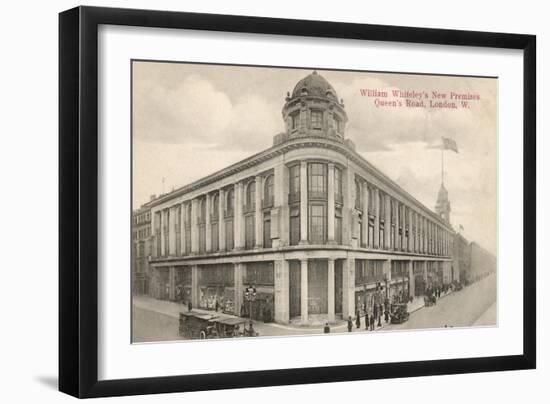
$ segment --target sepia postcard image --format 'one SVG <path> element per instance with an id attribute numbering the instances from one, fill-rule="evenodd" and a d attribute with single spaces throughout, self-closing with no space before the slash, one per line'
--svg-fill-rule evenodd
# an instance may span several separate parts
<path id="1" fill-rule="evenodd" d="M 190 340 L 285 336 L 318 334 L 383 332 L 497 326 L 497 78 L 449 75 L 316 69 L 312 67 L 277 67 L 211 64 L 182 61 L 131 60 L 132 159 L 131 329 L 133 343 Z"/>

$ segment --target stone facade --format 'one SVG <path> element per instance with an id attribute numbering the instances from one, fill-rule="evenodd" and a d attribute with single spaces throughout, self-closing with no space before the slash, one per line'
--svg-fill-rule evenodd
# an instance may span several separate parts
<path id="1" fill-rule="evenodd" d="M 150 209 L 146 207 L 141 208 L 133 213 L 132 240 L 132 289 L 134 294 L 149 294 L 149 282 L 150 278 L 149 267 L 149 259 L 151 255 L 152 238 L 151 225 L 151 214 Z"/>
<path id="2" fill-rule="evenodd" d="M 162 284 L 164 297 L 208 309 L 218 306 L 224 311 L 265 321 L 308 323 L 335 321 L 367 308 L 375 295 L 381 292 L 389 298 L 398 294 L 415 296 L 427 282 L 451 282 L 454 232 L 448 221 L 423 205 L 356 152 L 353 143 L 345 138 L 346 115 L 343 100 L 338 100 L 335 89 L 320 75 L 314 72 L 297 84 L 292 94 L 288 93 L 282 113 L 287 131 L 274 137 L 273 146 L 251 157 L 149 202 L 144 208 L 150 210 L 152 235 L 151 279 Z M 257 289 L 255 302 L 246 301 L 243 290 L 252 286 Z M 428 266 L 441 276 L 429 277 Z"/>

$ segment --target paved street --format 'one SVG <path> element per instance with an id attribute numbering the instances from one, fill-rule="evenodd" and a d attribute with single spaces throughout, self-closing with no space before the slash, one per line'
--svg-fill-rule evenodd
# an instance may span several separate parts
<path id="1" fill-rule="evenodd" d="M 484 326 L 496 324 L 496 289 L 495 274 L 457 292 L 453 292 L 438 300 L 436 305 L 429 307 L 424 307 L 411 313 L 409 320 L 402 324 L 385 324 L 376 330 L 388 331 L 447 327 Z M 133 317 L 133 342 L 156 342 L 183 339 L 177 335 L 178 326 L 178 312 L 185 309 L 182 306 L 172 302 L 160 301 L 146 297 L 134 298 Z M 322 333 L 321 327 L 306 327 L 287 325 L 255 323 L 254 328 L 263 336 L 271 336 L 317 334 Z M 347 332 L 347 326 L 344 321 L 331 326 L 331 333 L 340 333 Z M 360 330 L 355 328 L 354 324 L 353 332 L 369 332 L 364 330 L 364 319 L 362 318 Z"/>
<path id="2" fill-rule="evenodd" d="M 410 319 L 406 323 L 389 325 L 383 330 L 423 329 L 427 328 L 454 327 L 462 327 L 476 325 L 496 325 L 496 287 L 495 274 L 484 279 L 457 292 L 452 293 L 439 300 L 436 305 L 429 307 L 425 307 L 411 314 Z M 477 321 L 482 319 L 481 324 Z"/>

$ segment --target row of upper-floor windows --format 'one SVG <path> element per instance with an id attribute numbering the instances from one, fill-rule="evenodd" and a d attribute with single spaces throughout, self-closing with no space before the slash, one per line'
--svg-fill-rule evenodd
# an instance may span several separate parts
<path id="1" fill-rule="evenodd" d="M 364 207 L 361 201 L 365 190 L 368 195 L 368 205 L 364 220 L 368 220 L 368 227 L 374 228 L 374 217 L 379 223 L 380 232 L 384 232 L 385 222 L 389 219 L 388 232 L 394 232 L 393 227 L 398 227 L 397 234 L 407 238 L 418 233 L 419 237 L 426 235 L 429 241 L 433 234 L 434 240 L 444 240 L 444 245 L 448 245 L 452 236 L 449 232 L 405 205 L 365 182 L 356 180 L 355 185 L 355 207 L 362 217 Z M 328 164 L 320 162 L 308 162 L 307 167 L 308 213 L 307 222 L 309 242 L 322 243 L 327 241 L 328 216 L 327 201 Z M 342 199 L 343 170 L 336 165 L 334 169 L 335 215 L 333 219 L 335 226 L 335 242 L 342 243 Z M 198 202 L 197 224 L 202 225 L 206 224 L 206 214 L 210 214 L 211 224 L 219 221 L 219 193 L 211 195 L 210 204 L 210 211 L 206 213 L 207 205 L 205 197 L 199 198 Z M 299 202 L 301 171 L 300 163 L 289 167 L 289 196 L 289 202 Z M 244 185 L 244 215 L 249 216 L 255 212 L 256 194 L 256 181 L 252 179 Z M 190 229 L 192 211 L 190 202 L 177 207 L 174 223 L 176 233 L 181 231 L 181 219 L 183 209 L 185 229 Z M 300 209 L 290 209 L 290 244 L 297 244 L 300 239 Z M 273 207 L 274 189 L 274 176 L 270 173 L 263 182 L 263 198 L 262 207 Z M 233 188 L 228 188 L 224 194 L 225 208 L 222 213 L 226 220 L 233 217 L 235 200 Z M 156 233 L 160 233 L 160 223 L 163 223 L 164 233 L 168 232 L 170 220 L 170 209 L 166 209 L 164 219 L 159 218 L 155 221 Z M 253 216 L 244 221 L 248 244 L 253 244 L 254 233 Z M 361 225 L 362 245 L 369 244 L 364 242 L 374 230 L 365 232 Z M 270 238 L 266 236 L 264 231 L 264 246 Z M 396 246 L 382 246 L 385 248 L 396 249 Z M 448 253 L 448 246 L 443 250 Z M 382 233 L 379 238 L 385 239 Z M 385 216 L 388 210 L 389 216 Z"/>
<path id="2" fill-rule="evenodd" d="M 218 221 L 220 217 L 220 205 L 219 193 L 211 195 L 209 211 L 207 213 L 207 206 L 206 197 L 199 198 L 198 202 L 197 223 L 202 224 L 206 223 L 207 214 L 210 215 L 210 221 Z M 183 211 L 183 219 L 186 227 L 190 227 L 192 222 L 192 212 L 191 201 L 182 205 L 178 205 L 175 209 L 175 219 L 173 222 L 177 232 L 181 227 L 180 219 Z M 274 202 L 274 176 L 271 174 L 266 177 L 264 183 L 264 193 L 262 201 L 262 208 L 269 208 L 273 206 Z M 243 208 L 245 212 L 254 211 L 256 203 L 256 182 L 252 180 L 245 185 L 245 200 Z M 225 191 L 223 216 L 227 218 L 234 216 L 235 200 L 234 188 L 230 188 Z M 160 211 L 156 212 L 155 228 L 157 233 L 161 231 L 161 224 L 164 231 L 168 231 L 171 208 L 163 210 L 165 217 L 161 218 L 162 212 Z"/>
<path id="3" fill-rule="evenodd" d="M 134 213 L 133 220 L 133 224 L 136 225 L 149 222 L 151 221 L 151 213 L 150 211 L 146 211 L 146 212 L 135 214 Z"/>
<path id="4" fill-rule="evenodd" d="M 144 239 L 149 237 L 150 235 L 151 237 L 151 228 L 149 227 L 143 227 L 143 228 L 136 230 L 133 231 L 133 238 L 134 240 L 138 239 Z"/>

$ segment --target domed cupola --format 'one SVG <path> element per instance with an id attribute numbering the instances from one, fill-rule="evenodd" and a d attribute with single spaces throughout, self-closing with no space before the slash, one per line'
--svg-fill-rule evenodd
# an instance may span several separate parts
<path id="1" fill-rule="evenodd" d="M 290 95 L 288 92 L 282 112 L 285 122 L 286 138 L 314 136 L 328 137 L 344 141 L 345 126 L 348 120 L 344 107 L 343 100 L 338 101 L 338 96 L 335 90 L 329 82 L 317 72 L 313 72 L 299 81 Z"/>

